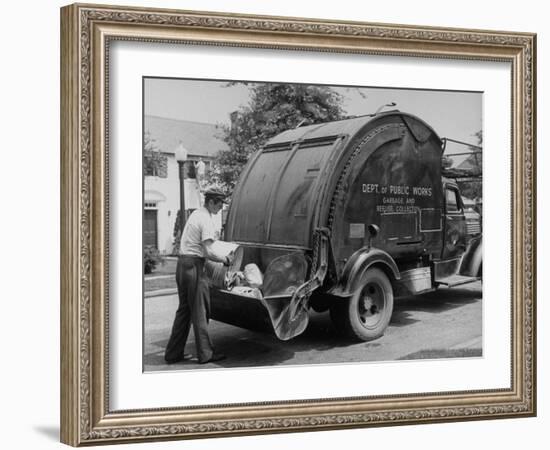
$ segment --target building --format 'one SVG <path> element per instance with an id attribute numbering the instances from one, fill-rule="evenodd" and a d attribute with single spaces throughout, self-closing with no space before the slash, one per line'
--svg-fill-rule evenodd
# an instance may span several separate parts
<path id="1" fill-rule="evenodd" d="M 156 247 L 161 254 L 170 254 L 172 250 L 175 220 L 180 207 L 180 190 L 179 169 L 176 157 L 176 148 L 183 146 L 187 152 L 187 160 L 184 164 L 185 180 L 185 208 L 187 214 L 201 205 L 201 198 L 194 168 L 195 163 L 202 159 L 205 164 L 207 173 L 217 152 L 228 149 L 227 144 L 219 138 L 220 130 L 213 124 L 185 121 L 152 116 L 144 116 L 144 190 L 143 245 Z"/>

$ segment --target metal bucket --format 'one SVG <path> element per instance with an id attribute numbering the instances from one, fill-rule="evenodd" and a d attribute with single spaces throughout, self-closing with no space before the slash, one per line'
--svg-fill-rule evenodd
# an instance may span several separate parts
<path id="1" fill-rule="evenodd" d="M 227 288 L 227 283 L 231 278 L 235 272 L 239 271 L 242 264 L 243 256 L 243 248 L 236 244 L 231 242 L 219 241 L 215 241 L 212 245 L 215 253 L 221 256 L 227 256 L 233 253 L 233 262 L 230 266 L 226 266 L 222 263 L 207 260 L 205 264 L 205 269 L 207 276 L 210 280 L 211 285 L 221 289 Z"/>

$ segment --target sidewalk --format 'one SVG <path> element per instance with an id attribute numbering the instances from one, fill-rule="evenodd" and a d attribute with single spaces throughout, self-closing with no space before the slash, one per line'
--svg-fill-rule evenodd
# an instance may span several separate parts
<path id="1" fill-rule="evenodd" d="M 175 274 L 177 261 L 177 257 L 165 256 L 163 264 L 159 264 L 152 273 L 144 276 L 144 297 L 154 297 L 164 295 L 171 295 L 178 292 L 177 291 L 175 279 Z"/>

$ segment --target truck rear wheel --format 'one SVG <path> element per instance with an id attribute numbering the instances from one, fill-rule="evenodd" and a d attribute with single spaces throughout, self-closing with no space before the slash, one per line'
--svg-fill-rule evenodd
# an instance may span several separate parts
<path id="1" fill-rule="evenodd" d="M 393 289 L 387 276 L 380 269 L 372 268 L 367 270 L 360 285 L 348 300 L 339 301 L 331 307 L 330 314 L 333 322 L 338 331 L 354 339 L 365 341 L 372 340 L 382 336 L 390 321 L 393 310 Z"/>

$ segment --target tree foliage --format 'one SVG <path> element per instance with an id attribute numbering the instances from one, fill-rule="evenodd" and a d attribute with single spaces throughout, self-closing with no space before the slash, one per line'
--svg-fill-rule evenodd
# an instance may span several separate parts
<path id="1" fill-rule="evenodd" d="M 283 131 L 300 126 L 336 120 L 343 118 L 344 114 L 342 107 L 343 97 L 329 87 L 293 84 L 270 83 L 266 84 L 250 84 L 251 97 L 249 103 L 231 114 L 231 126 L 221 126 L 221 137 L 228 145 L 229 149 L 218 153 L 211 175 L 211 180 L 227 190 L 232 190 L 244 166 L 252 154 L 261 148 L 269 139 Z"/>
<path id="2" fill-rule="evenodd" d="M 482 199 L 482 150 L 476 147 L 468 147 L 473 152 L 472 155 L 468 156 L 461 165 L 466 166 L 473 176 L 479 176 L 479 180 L 472 180 L 461 182 L 459 183 L 462 195 L 465 197 L 472 199 Z M 480 130 L 472 135 L 476 138 L 476 145 L 482 148 L 483 140 L 482 130 Z"/>
<path id="3" fill-rule="evenodd" d="M 161 160 L 161 154 L 155 139 L 151 135 L 150 131 L 145 131 L 143 138 L 144 160 L 143 158 L 144 170 L 144 174 L 147 176 L 158 176 L 160 172 Z"/>

